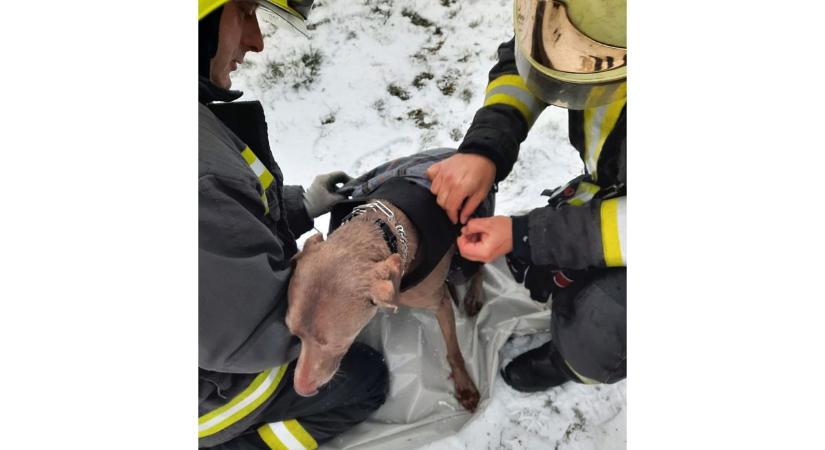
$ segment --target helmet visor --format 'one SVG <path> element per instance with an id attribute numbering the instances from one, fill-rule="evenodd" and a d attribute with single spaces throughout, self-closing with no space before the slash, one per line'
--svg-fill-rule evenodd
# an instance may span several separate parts
<path id="1" fill-rule="evenodd" d="M 514 15 L 516 38 L 516 59 L 518 70 L 532 92 L 546 102 L 571 109 L 582 109 L 602 105 L 618 100 L 625 91 L 617 88 L 625 83 L 627 63 L 626 49 L 601 43 L 592 39 L 580 31 L 569 18 L 566 5 L 558 0 L 515 0 Z"/>
<path id="2" fill-rule="evenodd" d="M 262 12 L 261 17 L 276 26 L 282 24 L 281 20 L 285 21 L 295 29 L 306 37 L 310 36 L 305 21 L 309 11 L 303 14 L 289 5 L 288 0 L 254 0 L 259 6 L 258 10 Z M 311 2 L 307 2 L 311 7 Z"/>

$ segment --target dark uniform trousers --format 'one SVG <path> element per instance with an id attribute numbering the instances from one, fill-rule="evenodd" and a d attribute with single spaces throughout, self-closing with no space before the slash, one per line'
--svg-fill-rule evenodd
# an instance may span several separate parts
<path id="1" fill-rule="evenodd" d="M 573 372 L 585 383 L 613 383 L 626 378 L 627 341 L 626 336 L 626 267 L 592 270 L 585 280 L 577 281 L 567 288 L 556 291 L 553 295 L 551 326 L 552 338 L 557 349 Z"/>
<path id="2" fill-rule="evenodd" d="M 212 449 L 268 449 L 273 448 L 265 442 L 258 432 L 258 428 L 269 423 L 274 423 L 292 419 L 296 419 L 311 436 L 320 445 L 361 422 L 384 403 L 388 386 L 388 372 L 383 356 L 369 346 L 355 342 L 343 359 L 339 370 L 330 382 L 313 397 L 302 397 L 295 393 L 293 386 L 294 371 L 297 360 L 290 363 L 275 398 L 260 415 L 259 423 L 237 437 Z"/>

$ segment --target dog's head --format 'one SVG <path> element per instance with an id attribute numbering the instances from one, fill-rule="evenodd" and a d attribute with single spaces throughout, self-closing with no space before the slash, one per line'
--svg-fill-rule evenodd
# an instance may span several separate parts
<path id="1" fill-rule="evenodd" d="M 397 253 L 385 258 L 371 257 L 369 251 L 343 235 L 336 236 L 335 240 L 324 241 L 322 235 L 318 234 L 306 240 L 303 250 L 293 259 L 294 269 L 289 286 L 286 323 L 291 333 L 301 339 L 301 347 L 294 378 L 294 389 L 301 396 L 312 396 L 321 387 L 330 381 L 337 371 L 341 360 L 359 333 L 376 313 L 379 307 L 397 308 L 401 275 L 401 258 Z"/>

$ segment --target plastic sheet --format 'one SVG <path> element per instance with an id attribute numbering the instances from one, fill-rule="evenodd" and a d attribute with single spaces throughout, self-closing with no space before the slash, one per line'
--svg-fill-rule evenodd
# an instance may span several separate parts
<path id="1" fill-rule="evenodd" d="M 445 346 L 435 315 L 429 311 L 400 308 L 397 313 L 380 312 L 362 332 L 358 339 L 383 352 L 390 371 L 390 389 L 386 402 L 371 418 L 326 444 L 321 449 L 406 449 L 419 447 L 457 432 L 474 417 L 462 408 L 453 396 L 454 388 L 446 358 Z M 493 382 L 498 375 L 499 363 L 499 350 L 511 335 L 522 335 L 549 331 L 550 321 L 549 306 L 531 300 L 527 291 L 513 280 L 504 261 L 500 259 L 484 266 L 484 306 L 476 317 L 468 318 L 460 308 L 455 308 L 457 336 L 468 371 L 479 389 L 481 401 L 475 414 L 483 412 L 492 396 Z M 459 286 L 459 297 L 463 296 L 464 290 Z"/>

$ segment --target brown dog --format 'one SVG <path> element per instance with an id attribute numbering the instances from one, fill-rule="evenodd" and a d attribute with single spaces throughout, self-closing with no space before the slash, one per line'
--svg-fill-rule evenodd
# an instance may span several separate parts
<path id="1" fill-rule="evenodd" d="M 319 233 L 306 240 L 304 248 L 294 259 L 295 268 L 289 287 L 289 306 L 285 322 L 291 332 L 301 340 L 301 349 L 294 375 L 294 388 L 299 395 L 313 396 L 319 388 L 331 380 L 337 371 L 341 359 L 360 332 L 381 307 L 396 309 L 401 305 L 416 308 L 424 308 L 435 312 L 445 343 L 457 400 L 467 410 L 474 411 L 479 401 L 479 393 L 467 370 L 457 341 L 451 293 L 445 282 L 455 248 L 451 248 L 423 280 L 404 292 L 400 292 L 402 277 L 416 268 L 420 258 L 418 232 L 409 219 L 399 208 L 385 200 L 379 200 L 381 208 L 365 209 L 363 213 L 342 225 L 325 242 Z M 465 308 L 471 316 L 479 311 L 482 292 L 480 270 L 471 279 L 468 292 L 464 299 Z M 390 242 L 401 243 L 395 253 Z"/>

